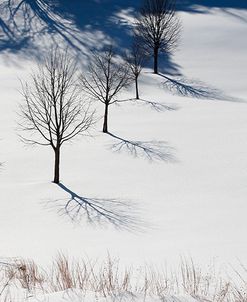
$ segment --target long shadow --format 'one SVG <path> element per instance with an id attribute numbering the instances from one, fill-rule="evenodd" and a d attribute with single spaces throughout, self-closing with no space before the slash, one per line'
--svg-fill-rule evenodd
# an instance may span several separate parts
<path id="1" fill-rule="evenodd" d="M 77 194 L 63 184 L 59 182 L 58 186 L 70 196 L 66 197 L 68 198 L 49 201 L 46 205 L 50 208 L 55 208 L 59 215 L 65 216 L 69 218 L 74 224 L 79 224 L 86 220 L 89 224 L 97 226 L 105 226 L 110 225 L 114 226 L 117 230 L 124 230 L 134 232 L 140 232 L 145 231 L 147 225 L 139 218 L 138 209 L 136 205 L 132 203 L 116 199 L 98 198 L 85 197 Z"/>
<path id="2" fill-rule="evenodd" d="M 117 46 L 116 49 L 123 51 L 128 48 L 131 42 L 132 29 L 134 17 L 139 9 L 142 0 L 89 0 L 85 1 L 77 0 L 59 0 L 55 1 L 51 0 L 3 0 L 0 5 L 1 16 L 0 19 L 0 51 L 20 54 L 29 58 L 34 57 L 39 60 L 51 45 L 57 45 L 60 47 L 69 47 L 72 53 L 80 58 L 80 62 L 84 62 L 86 58 L 90 55 L 90 50 L 94 49 L 102 49 L 111 43 Z M 179 75 L 179 68 L 169 56 L 162 57 L 167 74 Z M 165 71 L 161 65 L 161 72 Z"/>
<path id="3" fill-rule="evenodd" d="M 1 3 L 0 8 L 2 15 L 0 22 L 1 33 L 0 40 L 0 50 L 8 50 L 14 52 L 22 50 L 28 51 L 28 54 L 37 52 L 37 56 L 39 56 L 39 49 L 40 45 L 36 44 L 35 38 L 42 38 L 48 35 L 54 44 L 59 42 L 55 40 L 55 36 L 65 41 L 67 45 L 72 47 L 78 50 L 83 45 L 83 41 L 80 37 L 80 31 L 74 26 L 72 20 L 64 18 L 53 10 L 53 6 L 51 6 L 49 1 L 43 0 L 8 0 Z"/>
<path id="4" fill-rule="evenodd" d="M 225 95 L 222 91 L 214 87 L 208 85 L 202 82 L 197 80 L 184 78 L 180 78 L 174 79 L 169 77 L 162 74 L 158 75 L 166 79 L 163 83 L 163 87 L 167 90 L 176 95 L 194 98 L 201 99 L 220 100 L 224 101 L 237 102 L 244 102 L 243 100 L 229 96 Z"/>
<path id="5" fill-rule="evenodd" d="M 115 143 L 110 145 L 110 149 L 115 152 L 120 152 L 124 151 L 134 157 L 139 157 L 147 159 L 151 161 L 156 161 L 175 162 L 177 161 L 173 153 L 175 149 L 168 145 L 167 142 L 161 141 L 148 141 L 130 140 L 122 138 L 111 133 L 107 133 L 112 137 L 118 141 Z"/>
<path id="6" fill-rule="evenodd" d="M 192 13 L 199 13 L 208 12 L 201 7 L 204 7 L 205 9 L 209 8 L 230 9 L 230 8 L 234 9 L 245 10 L 247 9 L 247 4 L 246 0 L 216 0 L 218 1 L 212 0 L 177 0 L 177 9 L 180 10 L 186 11 Z"/>
<path id="7" fill-rule="evenodd" d="M 236 12 L 238 11 L 236 11 L 232 12 L 234 11 L 230 11 L 226 8 L 222 9 L 223 12 L 227 14 L 231 17 L 238 19 L 238 20 L 243 22 L 246 23 L 247 23 L 247 14 L 242 14 L 241 11 Z"/>
<path id="8" fill-rule="evenodd" d="M 130 102 L 135 105 L 138 105 L 150 107 L 153 110 L 159 112 L 169 111 L 173 111 L 178 110 L 178 106 L 174 104 L 169 104 L 153 101 L 148 100 L 140 98 L 139 99 L 133 98 L 129 98 L 131 99 L 118 100 L 118 103 L 125 102 Z"/>
<path id="9" fill-rule="evenodd" d="M 143 0 L 89 0 L 85 1 L 77 0 L 2 0 L 0 4 L 0 52 L 20 53 L 28 58 L 33 57 L 40 58 L 50 45 L 59 45 L 59 47 L 70 47 L 74 54 L 84 58 L 88 56 L 91 49 L 101 49 L 113 42 L 121 49 L 127 48 L 131 42 L 131 23 Z M 193 13 L 207 13 L 212 8 L 219 8 L 244 21 L 246 17 L 241 15 L 237 12 L 228 11 L 229 8 L 235 8 L 241 10 L 247 10 L 247 0 L 177 0 L 177 9 L 181 11 L 185 11 Z M 180 67 L 173 61 L 171 55 L 166 56 L 162 56 L 160 62 L 160 71 L 168 75 L 177 76 L 181 76 Z"/>
<path id="10" fill-rule="evenodd" d="M 86 51 L 90 46 L 96 48 L 101 44 L 104 46 L 112 39 L 120 45 L 129 41 L 130 29 L 130 25 L 125 18 L 134 14 L 135 9 L 138 5 L 138 1 L 116 1 L 112 0 L 106 1 L 98 1 L 90 0 L 86 1 L 76 0 L 72 1 L 66 0 L 60 0 L 56 1 L 48 0 L 3 0 L 0 5 L 1 16 L 0 21 L 0 50 L 8 50 L 14 52 L 21 50 L 24 48 L 30 50 L 33 46 L 38 53 L 40 45 L 35 45 L 34 41 L 35 37 L 42 38 L 48 35 L 53 41 L 53 43 L 58 43 L 61 47 L 61 41 L 79 51 Z M 89 36 L 84 37 L 87 33 Z M 91 41 L 94 39 L 98 41 Z"/>
<path id="11" fill-rule="evenodd" d="M 210 13 L 212 9 L 216 8 L 221 10 L 223 12 L 231 17 L 238 19 L 239 21 L 247 23 L 247 17 L 245 13 L 243 14 L 244 11 L 247 10 L 247 1 L 245 0 L 216 0 L 218 1 L 212 0 L 177 0 L 177 8 L 178 10 L 187 12 L 192 13 L 201 14 Z M 236 9 L 233 12 L 232 9 Z"/>
<path id="12" fill-rule="evenodd" d="M 1 13 L 1 19 L 0 24 L 2 31 L 12 41 L 17 33 L 26 37 L 29 35 L 31 36 L 36 33 L 53 33 L 57 32 L 69 42 L 69 43 L 78 38 L 72 26 L 73 24 L 78 31 L 87 29 L 103 31 L 121 44 L 128 42 L 129 33 L 131 26 L 131 19 L 136 13 L 142 2 L 141 0 L 89 0 L 85 1 L 77 0 L 72 1 L 68 0 L 3 0 L 0 5 Z M 223 9 L 233 8 L 240 9 L 247 9 L 246 0 L 220 0 L 216 1 L 212 0 L 177 0 L 177 9 L 190 12 L 199 13 L 203 12 L 201 6 L 206 9 L 215 7 Z M 37 21 L 42 22 L 38 27 Z"/>

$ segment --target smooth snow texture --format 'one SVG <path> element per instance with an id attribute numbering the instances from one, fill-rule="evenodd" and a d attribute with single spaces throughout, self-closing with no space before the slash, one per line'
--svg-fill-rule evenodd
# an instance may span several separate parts
<path id="1" fill-rule="evenodd" d="M 153 297 L 146 297 L 139 295 L 134 295 L 130 293 L 124 293 L 116 295 L 114 295 L 111 297 L 106 297 L 100 296 L 94 293 L 87 293 L 86 295 L 76 290 L 67 290 L 69 291 L 60 292 L 53 294 L 45 296 L 34 298 L 28 299 L 29 302 L 47 301 L 52 302 L 71 302 L 69 301 L 77 302 L 81 302 L 85 301 L 89 302 L 93 301 L 110 302 L 112 301 L 117 302 L 140 301 L 155 302 L 159 302 L 163 300 L 161 298 Z M 184 301 L 191 302 L 195 302 L 196 300 L 190 297 L 187 297 L 183 296 L 175 298 L 171 296 L 166 298 L 166 302 L 171 302 L 175 300 L 173 299 L 179 298 L 179 301 L 184 302 Z"/>
<path id="2" fill-rule="evenodd" d="M 190 255 L 200 262 L 206 263 L 213 258 L 223 262 L 246 261 L 247 243 L 245 239 L 247 224 L 246 216 L 247 176 L 247 56 L 247 10 L 211 9 L 205 14 L 179 12 L 183 25 L 182 39 L 179 51 L 168 61 L 169 69 L 162 65 L 161 69 L 165 76 L 175 80 L 167 82 L 167 78 L 152 75 L 151 69 L 145 68 L 140 80 L 140 93 L 143 100 L 160 102 L 171 109 L 159 113 L 146 105 L 125 103 L 120 106 L 110 107 L 109 126 L 110 132 L 121 139 L 101 133 L 102 120 L 96 125 L 91 138 L 81 138 L 62 148 L 61 177 L 62 187 L 51 183 L 53 170 L 53 152 L 48 148 L 40 147 L 32 148 L 24 146 L 17 137 L 18 104 L 22 101 L 19 78 L 24 81 L 35 64 L 31 56 L 29 61 L 21 55 L 4 52 L 0 55 L 1 114 L 0 121 L 0 159 L 4 164 L 0 173 L 1 194 L 0 213 L 0 257 L 32 257 L 38 262 L 47 263 L 60 251 L 72 256 L 95 258 L 105 257 L 107 253 L 120 258 L 123 263 L 138 264 L 149 262 L 158 264 L 173 263 L 182 255 Z M 96 220 L 93 212 L 93 225 L 84 216 L 80 222 L 76 216 L 73 222 L 64 212 L 64 207 L 71 197 L 71 192 L 81 201 L 85 200 L 102 202 L 106 211 L 114 210 L 122 222 L 114 221 L 120 229 L 116 229 L 101 217 L 101 221 Z M 121 7 L 111 17 L 115 23 L 117 16 L 122 20 L 117 26 L 127 26 L 130 19 L 129 10 Z M 131 98 L 135 95 L 133 89 L 120 96 Z M 133 141 L 139 145 L 135 151 L 126 141 Z M 103 32 L 97 31 L 100 39 L 109 42 Z M 148 147 L 150 160 L 140 146 Z M 88 26 L 84 31 L 80 28 L 82 37 L 92 27 Z M 102 115 L 103 107 L 98 104 L 98 114 Z M 90 41 L 95 45 L 94 37 L 90 36 Z M 127 19 L 123 22 L 125 14 Z"/>

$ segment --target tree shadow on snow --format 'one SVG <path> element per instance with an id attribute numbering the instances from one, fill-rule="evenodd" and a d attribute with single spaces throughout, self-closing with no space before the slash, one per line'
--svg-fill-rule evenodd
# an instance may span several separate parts
<path id="1" fill-rule="evenodd" d="M 175 104 L 170 104 L 153 101 L 148 100 L 140 98 L 139 99 L 133 98 L 129 98 L 131 99 L 118 100 L 118 103 L 116 104 L 123 102 L 131 102 L 131 104 L 143 106 L 146 106 L 150 108 L 155 111 L 160 112 L 171 111 L 175 111 L 179 109 L 179 107 Z"/>
<path id="2" fill-rule="evenodd" d="M 56 209 L 59 215 L 68 217 L 72 222 L 78 225 L 85 221 L 92 225 L 101 227 L 110 225 L 119 230 L 123 230 L 133 232 L 140 232 L 145 231 L 147 225 L 140 219 L 137 206 L 132 202 L 122 201 L 118 199 L 98 198 L 87 197 L 79 195 L 61 183 L 57 185 L 70 196 L 66 197 L 68 198 L 53 200 L 46 203 L 46 207 Z"/>
<path id="3" fill-rule="evenodd" d="M 177 0 L 177 9 L 179 10 L 186 11 L 192 13 L 198 13 L 207 12 L 207 10 L 203 10 L 202 6 L 206 9 L 214 8 L 225 9 L 233 9 L 246 10 L 247 8 L 247 4 L 246 0 L 216 0 L 218 1 L 212 0 Z"/>
<path id="4" fill-rule="evenodd" d="M 72 1 L 68 0 L 3 0 L 0 4 L 1 17 L 0 18 L 0 51 L 7 53 L 17 53 L 25 56 L 23 57 L 40 59 L 45 52 L 52 46 L 56 45 L 60 47 L 69 48 L 78 58 L 83 63 L 90 54 L 90 50 L 102 49 L 110 44 L 116 45 L 116 50 L 124 50 L 130 46 L 131 40 L 133 21 L 136 14 L 141 4 L 141 0 L 89 0 L 85 1 L 77 0 Z M 179 75 L 179 67 L 174 63 L 169 55 L 161 59 L 165 63 L 166 73 L 174 75 Z"/>
<path id="5" fill-rule="evenodd" d="M 9 53 L 17 53 L 29 58 L 33 57 L 39 59 L 51 46 L 57 45 L 64 48 L 69 47 L 74 54 L 78 56 L 81 62 L 87 62 L 84 59 L 90 55 L 90 50 L 101 49 L 110 44 L 115 43 L 118 49 L 127 49 L 131 42 L 131 33 L 133 18 L 136 14 L 141 4 L 142 0 L 90 0 L 86 1 L 76 0 L 72 1 L 68 0 L 3 0 L 0 4 L 0 52 Z M 193 13 L 207 13 L 209 9 L 216 7 L 245 20 L 245 17 L 239 15 L 239 13 L 227 10 L 233 8 L 241 10 L 247 9 L 247 0 L 221 0 L 217 1 L 211 0 L 178 0 L 177 9 L 181 11 L 185 11 Z M 169 54 L 160 58 L 160 71 L 170 76 L 182 77 L 180 66 L 173 61 L 172 56 Z M 190 90 L 190 86 L 195 86 L 183 81 L 182 86 L 177 85 L 181 80 L 171 80 L 169 84 L 171 90 L 175 87 Z M 197 87 L 194 95 L 206 95 L 205 87 Z M 147 66 L 151 68 L 151 59 Z M 212 91 L 211 95 L 218 94 Z"/>
<path id="6" fill-rule="evenodd" d="M 214 87 L 208 85 L 199 80 L 183 78 L 184 77 L 174 79 L 169 77 L 162 74 L 158 75 L 166 79 L 162 84 L 165 89 L 176 95 L 187 97 L 195 98 L 199 99 L 203 99 L 218 100 L 234 102 L 244 102 L 243 100 L 229 96 L 225 95 L 221 90 Z"/>
<path id="7" fill-rule="evenodd" d="M 151 161 L 156 161 L 175 162 L 177 161 L 173 153 L 175 149 L 168 145 L 167 142 L 161 141 L 147 141 L 131 140 L 120 137 L 115 135 L 111 133 L 107 133 L 117 141 L 110 145 L 110 149 L 114 152 L 118 152 L 118 153 L 123 151 L 134 157 L 138 157 L 147 159 Z"/>
<path id="8" fill-rule="evenodd" d="M 24 49 L 34 54 L 37 52 L 37 58 L 39 54 L 39 44 L 35 45 L 34 40 L 37 37 L 42 37 L 48 35 L 48 40 L 52 39 L 57 45 L 62 46 L 61 41 L 65 42 L 65 45 L 70 46 L 79 52 L 84 52 L 91 48 L 103 47 L 113 39 L 120 46 L 126 45 L 126 41 L 129 41 L 130 29 L 130 24 L 127 19 L 133 14 L 138 2 L 134 2 L 129 0 L 116 1 L 112 0 L 106 1 L 101 0 L 97 1 L 91 0 L 86 1 L 76 0 L 75 1 L 63 0 L 54 1 L 50 0 L 3 0 L 0 5 L 1 14 L 0 21 L 0 51 L 7 50 L 13 52 L 17 52 Z M 35 46 L 34 50 L 31 48 Z"/>
<path id="9" fill-rule="evenodd" d="M 2 0 L 0 6 L 1 13 L 0 22 L 0 50 L 7 50 L 15 52 L 25 49 L 33 53 L 38 52 L 40 45 L 36 45 L 35 49 L 33 49 L 33 39 L 37 36 L 49 35 L 49 40 L 56 34 L 69 45 L 78 50 L 83 51 L 91 47 L 97 47 L 106 45 L 110 39 L 114 40 L 119 47 L 126 47 L 130 42 L 131 20 L 136 14 L 142 2 L 141 0 L 89 0 L 85 1 L 77 0 L 72 1 L 68 0 Z M 177 10 L 198 13 L 208 12 L 208 9 L 217 7 L 223 10 L 228 10 L 229 8 L 242 9 L 247 9 L 247 0 L 220 0 L 216 1 L 212 0 L 177 0 Z M 178 71 L 176 64 L 166 64 L 168 72 L 174 73 Z M 169 55 L 166 59 L 167 63 L 171 63 Z M 60 41 L 53 40 L 61 46 Z"/>
<path id="10" fill-rule="evenodd" d="M 210 13 L 212 8 L 213 9 L 215 8 L 219 9 L 226 14 L 227 14 L 231 17 L 237 18 L 240 21 L 247 23 L 247 17 L 245 13 L 244 15 L 242 11 L 247 10 L 247 1 L 245 0 L 216 0 L 218 1 L 212 0 L 177 0 L 177 10 L 181 11 L 185 11 L 185 12 L 201 14 Z M 232 9 L 236 9 L 233 13 Z"/>
<path id="11" fill-rule="evenodd" d="M 62 37 L 70 44 L 72 44 L 72 37 L 76 37 L 76 32 L 73 33 L 73 29 L 61 19 L 59 15 L 55 15 L 46 0 L 6 0 L 1 2 L 0 7 L 1 13 L 2 11 L 0 22 L 1 31 L 0 40 L 0 50 L 2 51 L 7 50 L 13 52 L 17 52 L 22 50 L 28 51 L 28 55 L 37 53 L 37 57 L 39 54 L 38 45 L 34 45 L 34 38 L 38 36 L 43 36 L 49 33 L 49 38 L 53 39 L 55 33 L 59 34 Z"/>

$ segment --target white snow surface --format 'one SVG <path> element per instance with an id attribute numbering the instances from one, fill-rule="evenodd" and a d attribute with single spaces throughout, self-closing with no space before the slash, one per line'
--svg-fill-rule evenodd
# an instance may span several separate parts
<path id="1" fill-rule="evenodd" d="M 134 295 L 130 293 L 125 292 L 115 296 L 109 297 L 104 297 L 95 295 L 95 293 L 88 293 L 83 295 L 80 291 L 76 290 L 69 290 L 62 292 L 58 292 L 54 294 L 35 298 L 28 299 L 29 302 L 49 301 L 52 302 L 68 302 L 72 301 L 77 302 L 85 302 L 83 301 L 91 302 L 99 300 L 103 302 L 110 302 L 115 301 L 113 302 L 136 301 L 144 301 L 144 300 L 148 302 L 158 302 L 162 301 L 162 300 L 156 297 L 146 297 L 138 295 Z M 174 299 L 179 298 L 179 301 L 184 302 L 195 302 L 196 300 L 191 297 L 186 296 L 182 296 L 176 297 L 170 296 L 166 298 L 167 302 L 177 301 Z"/>
<path id="2" fill-rule="evenodd" d="M 147 263 L 174 265 L 181 256 L 190 256 L 202 265 L 216 259 L 220 264 L 233 263 L 238 259 L 246 263 L 247 243 L 246 239 L 247 221 L 246 217 L 247 175 L 247 10 L 210 9 L 207 13 L 202 14 L 179 12 L 183 24 L 182 39 L 179 49 L 171 60 L 180 74 L 166 75 L 190 85 L 194 91 L 203 90 L 204 98 L 177 95 L 174 87 L 169 86 L 172 92 L 164 84 L 165 78 L 153 75 L 151 69 L 146 68 L 141 76 L 140 85 L 141 98 L 162 103 L 174 109 L 157 112 L 148 106 L 126 103 L 110 108 L 109 125 L 111 133 L 124 139 L 146 143 L 162 152 L 163 158 L 150 160 L 138 151 L 135 157 L 125 148 L 118 152 L 110 147 L 119 140 L 101 132 L 102 120 L 96 125 L 91 137 L 81 138 L 62 148 L 61 181 L 66 190 L 52 183 L 53 165 L 53 154 L 51 149 L 43 147 L 27 147 L 19 140 L 17 131 L 18 107 L 22 100 L 19 79 L 25 80 L 36 63 L 34 59 L 5 52 L 0 54 L 0 87 L 1 101 L 0 124 L 0 160 L 4 163 L 0 173 L 1 200 L 0 207 L 0 256 L 5 258 L 20 257 L 31 258 L 44 265 L 48 264 L 59 251 L 73 257 L 104 258 L 108 253 L 125 264 L 132 265 Z M 118 229 L 106 222 L 88 222 L 85 215 L 80 221 L 73 221 L 66 215 L 61 215 L 63 208 L 70 197 L 67 188 L 82 197 L 104 199 L 106 209 L 112 210 L 112 199 L 122 202 L 127 202 L 128 206 L 118 204 L 114 209 L 120 214 L 128 214 L 121 218 L 125 228 Z M 71 301 L 56 293 L 49 301 Z M 130 89 L 120 97 L 133 97 L 134 91 Z M 104 107 L 98 104 L 98 114 L 102 115 Z M 119 11 L 114 20 L 119 16 L 124 19 L 124 12 Z"/>

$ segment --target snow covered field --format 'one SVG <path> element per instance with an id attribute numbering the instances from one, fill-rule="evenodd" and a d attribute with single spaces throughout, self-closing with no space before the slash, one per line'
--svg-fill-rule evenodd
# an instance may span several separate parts
<path id="1" fill-rule="evenodd" d="M 204 1 L 205 6 L 181 6 L 179 13 L 183 26 L 182 36 L 179 51 L 162 66 L 161 70 L 165 77 L 153 75 L 151 69 L 145 68 L 141 77 L 140 88 L 141 98 L 150 101 L 155 101 L 167 105 L 167 110 L 157 112 L 147 105 L 124 103 L 120 106 L 110 107 L 109 128 L 114 137 L 101 132 L 102 120 L 96 125 L 91 138 L 82 138 L 62 148 L 61 183 L 60 187 L 52 183 L 53 163 L 53 152 L 48 148 L 23 146 L 17 135 L 18 105 L 22 100 L 19 79 L 25 80 L 35 65 L 35 52 L 32 44 L 26 49 L 20 42 L 19 49 L 13 49 L 1 40 L 0 69 L 0 92 L 1 100 L 0 123 L 0 161 L 4 162 L 0 174 L 1 201 L 0 206 L 0 256 L 5 259 L 15 257 L 30 258 L 46 266 L 59 251 L 73 257 L 105 258 L 107 254 L 120 259 L 123 264 L 137 266 L 146 263 L 175 265 L 181 256 L 190 256 L 197 262 L 204 265 L 214 261 L 220 265 L 233 264 L 239 260 L 246 264 L 247 243 L 246 238 L 247 222 L 246 218 L 247 170 L 247 6 L 228 5 L 231 1 L 221 1 L 220 7 L 212 7 L 209 1 Z M 128 36 L 129 21 L 138 1 L 107 1 L 101 19 L 93 16 L 100 5 L 90 1 L 85 12 L 85 25 L 69 11 L 67 15 L 61 10 L 56 20 L 75 30 L 75 36 L 84 41 L 85 46 L 76 41 L 85 56 L 89 48 L 108 41 L 120 32 L 117 42 L 122 48 Z M 63 210 L 72 193 L 81 198 L 98 199 L 106 210 L 113 211 L 121 221 L 116 220 L 114 225 L 101 216 L 99 221 L 93 217 L 90 223 L 85 215 L 72 220 Z M 32 36 L 37 47 L 37 58 L 44 49 L 45 41 L 49 41 L 49 31 L 44 35 Z M 126 144 L 126 139 L 148 148 L 151 159 L 137 146 L 135 157 Z M 68 40 L 55 30 L 52 37 L 65 46 Z M 134 90 L 128 90 L 122 97 L 133 97 Z M 104 113 L 100 103 L 97 107 L 99 116 Z M 122 150 L 117 152 L 116 143 L 122 144 Z M 53 301 L 68 301 L 61 298 Z M 76 52 L 75 47 L 69 46 Z"/>

